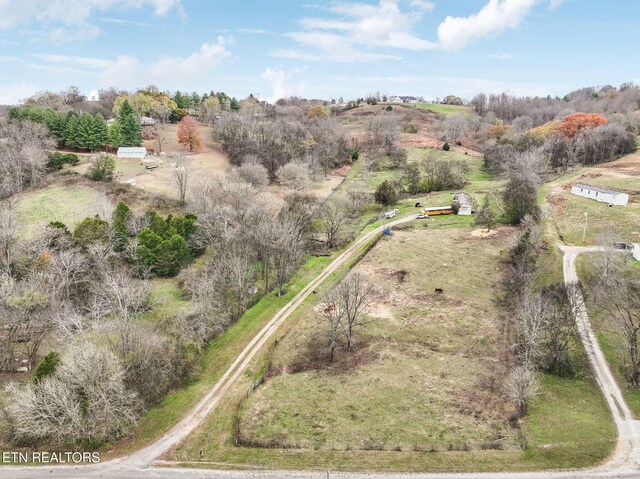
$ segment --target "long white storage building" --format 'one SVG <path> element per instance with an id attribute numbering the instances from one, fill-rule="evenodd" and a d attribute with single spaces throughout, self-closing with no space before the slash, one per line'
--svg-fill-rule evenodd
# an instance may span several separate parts
<path id="1" fill-rule="evenodd" d="M 142 147 L 119 147 L 117 151 L 117 158 L 133 158 L 144 159 L 147 154 L 146 148 Z"/>
<path id="2" fill-rule="evenodd" d="M 578 183 L 573 185 L 571 191 L 572 194 L 602 202 L 612 205 L 623 206 L 627 205 L 629 198 L 628 194 L 593 186 Z"/>

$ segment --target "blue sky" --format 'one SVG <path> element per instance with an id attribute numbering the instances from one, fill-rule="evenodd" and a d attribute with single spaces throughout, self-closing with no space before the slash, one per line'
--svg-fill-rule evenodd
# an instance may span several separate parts
<path id="1" fill-rule="evenodd" d="M 375 90 L 394 95 L 421 95 L 430 100 L 453 93 L 468 99 L 479 91 L 539 95 L 561 95 L 578 87 L 640 80 L 638 55 L 640 0 L 362 0 L 357 2 L 313 0 L 0 0 L 0 103 L 13 103 L 43 89 L 57 91 L 74 84 L 87 93 L 110 86 L 132 89 L 155 83 L 161 90 L 224 91 L 241 98 L 253 93 L 268 101 L 292 94 L 312 98 L 354 98 Z"/>

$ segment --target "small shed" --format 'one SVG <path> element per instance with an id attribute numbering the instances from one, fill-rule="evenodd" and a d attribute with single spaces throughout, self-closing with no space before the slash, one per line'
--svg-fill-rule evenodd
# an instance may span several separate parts
<path id="1" fill-rule="evenodd" d="M 623 206 L 627 205 L 629 198 L 628 194 L 615 191 L 603 188 L 577 183 L 572 186 L 571 191 L 572 194 L 612 205 Z"/>
<path id="2" fill-rule="evenodd" d="M 117 151 L 117 158 L 129 158 L 144 159 L 147 154 L 146 148 L 142 147 L 119 147 Z"/>
<path id="3" fill-rule="evenodd" d="M 452 208 L 456 213 L 458 215 L 471 215 L 473 211 L 473 199 L 468 193 L 463 192 L 459 193 L 455 193 L 452 204 Z"/>
<path id="4" fill-rule="evenodd" d="M 146 116 L 142 116 L 140 120 L 141 126 L 151 126 L 156 124 L 156 120 L 154 118 Z"/>

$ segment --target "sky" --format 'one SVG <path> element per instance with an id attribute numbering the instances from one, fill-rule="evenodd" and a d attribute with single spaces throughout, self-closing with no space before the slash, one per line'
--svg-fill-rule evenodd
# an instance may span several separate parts
<path id="1" fill-rule="evenodd" d="M 88 96 L 109 85 L 130 90 L 153 84 L 165 91 L 222 91 L 241 99 L 252 93 L 269 102 L 290 95 L 327 99 L 352 99 L 377 91 L 390 95 L 413 95 L 432 100 L 452 94 L 469 100 L 477 92 L 495 93 L 507 91 L 520 95 L 561 95 L 580 87 L 640 81 L 638 56 L 640 0 L 383 0 L 338 1 L 330 0 L 0 0 L 0 104 L 16 103 L 41 90 L 59 91 L 75 84 Z"/>

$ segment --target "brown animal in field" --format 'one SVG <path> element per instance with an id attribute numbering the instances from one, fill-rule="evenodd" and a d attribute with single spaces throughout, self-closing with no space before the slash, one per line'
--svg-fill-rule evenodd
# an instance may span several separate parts
<path id="1" fill-rule="evenodd" d="M 435 293 L 436 293 L 440 294 L 444 292 L 445 291 L 441 288 L 435 288 Z"/>

